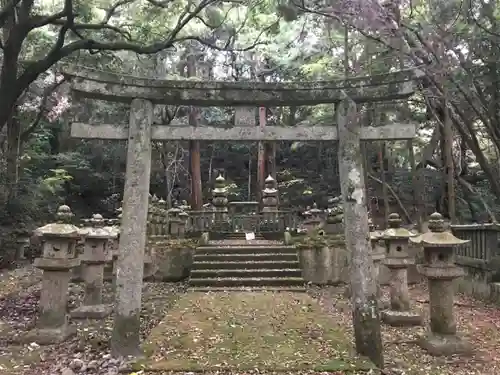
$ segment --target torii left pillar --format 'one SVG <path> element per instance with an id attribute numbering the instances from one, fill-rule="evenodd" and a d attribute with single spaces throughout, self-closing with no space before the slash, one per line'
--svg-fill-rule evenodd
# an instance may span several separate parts
<path id="1" fill-rule="evenodd" d="M 140 356 L 140 319 L 143 275 L 144 271 L 144 256 L 146 245 L 146 240 L 149 190 L 151 169 L 151 128 L 153 116 L 153 106 L 151 102 L 140 99 L 134 99 L 131 104 L 130 114 L 127 158 L 122 217 L 116 279 L 116 299 L 115 316 L 111 344 L 112 354 L 116 357 Z"/>

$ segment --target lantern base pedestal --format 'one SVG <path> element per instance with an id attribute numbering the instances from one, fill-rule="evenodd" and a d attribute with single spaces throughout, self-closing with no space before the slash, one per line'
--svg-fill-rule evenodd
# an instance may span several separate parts
<path id="1" fill-rule="evenodd" d="M 34 342 L 40 345 L 46 345 L 59 344 L 76 335 L 77 331 L 76 327 L 71 325 L 67 325 L 56 328 L 35 328 L 29 331 L 18 336 L 13 338 L 13 342 L 24 343 L 30 343 Z"/>
<path id="2" fill-rule="evenodd" d="M 472 353 L 472 345 L 462 337 L 455 335 L 441 335 L 430 332 L 424 336 L 420 338 L 419 342 L 419 346 L 426 350 L 430 354 L 434 356 L 447 356 L 457 354 L 464 354 L 466 355 Z"/>
<path id="3" fill-rule="evenodd" d="M 107 317 L 112 313 L 113 309 L 111 305 L 100 304 L 98 305 L 91 305 L 87 306 L 83 305 L 73 310 L 70 314 L 71 318 L 76 319 L 103 319 Z"/>
<path id="4" fill-rule="evenodd" d="M 418 313 L 411 311 L 400 311 L 386 310 L 381 313 L 381 317 L 383 322 L 389 325 L 394 326 L 402 327 L 403 326 L 418 326 L 423 325 L 423 317 Z"/>

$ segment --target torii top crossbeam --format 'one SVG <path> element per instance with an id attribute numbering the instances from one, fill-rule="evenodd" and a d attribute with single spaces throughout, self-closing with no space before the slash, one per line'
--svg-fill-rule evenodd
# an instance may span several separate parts
<path id="1" fill-rule="evenodd" d="M 135 99 L 145 99 L 157 104 L 209 106 L 266 106 L 313 105 L 340 102 L 346 93 L 356 103 L 388 101 L 407 98 L 414 93 L 413 81 L 424 74 L 417 68 L 399 71 L 386 74 L 337 80 L 309 82 L 290 82 L 276 83 L 213 81 L 169 80 L 148 79 L 105 72 L 83 67 L 74 67 L 64 71 L 64 75 L 71 80 L 73 93 L 81 97 L 128 103 Z"/>

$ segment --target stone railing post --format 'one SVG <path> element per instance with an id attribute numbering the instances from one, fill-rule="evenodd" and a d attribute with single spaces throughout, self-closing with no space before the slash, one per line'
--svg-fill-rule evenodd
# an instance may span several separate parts
<path id="1" fill-rule="evenodd" d="M 424 264 L 418 265 L 418 271 L 428 279 L 430 316 L 430 330 L 419 342 L 421 347 L 427 350 L 430 354 L 438 356 L 468 353 L 471 349 L 471 344 L 458 335 L 453 311 L 454 301 L 454 293 L 453 280 L 465 275 L 463 269 L 455 265 L 455 248 L 468 242 L 455 237 L 452 233 L 446 230 L 442 215 L 436 212 L 429 217 L 429 231 L 417 237 L 409 239 L 413 242 L 422 244 L 424 249 Z"/>
<path id="2" fill-rule="evenodd" d="M 100 214 L 94 214 L 89 222 L 90 226 L 81 230 L 80 232 L 85 241 L 84 244 L 84 252 L 80 258 L 83 265 L 83 277 L 85 285 L 85 295 L 83 305 L 77 308 L 71 312 L 71 317 L 78 319 L 101 319 L 106 317 L 112 313 L 112 306 L 108 305 L 102 303 L 102 295 L 104 280 L 104 270 L 105 264 L 112 260 L 112 250 L 110 246 L 111 240 L 117 237 L 117 234 L 112 232 L 104 227 L 105 221 Z"/>
<path id="3" fill-rule="evenodd" d="M 396 212 L 389 215 L 388 224 L 388 228 L 382 233 L 381 237 L 386 243 L 386 256 L 384 262 L 390 273 L 390 309 L 382 312 L 382 319 L 385 323 L 396 326 L 422 325 L 422 316 L 416 312 L 410 311 L 410 298 L 409 294 L 407 273 L 409 265 L 414 264 L 416 259 L 410 257 L 408 250 L 409 248 L 409 238 L 416 235 L 406 229 L 401 227 L 402 220 Z"/>
<path id="4" fill-rule="evenodd" d="M 157 221 L 158 219 L 158 227 L 157 231 L 159 236 L 164 236 L 167 234 L 165 226 L 166 222 L 166 211 L 167 203 L 164 199 L 160 198 L 158 202 L 158 216 Z"/>
<path id="5" fill-rule="evenodd" d="M 76 256 L 76 244 L 79 238 L 79 228 L 71 223 L 73 215 L 69 206 L 65 205 L 59 207 L 57 214 L 57 222 L 37 229 L 36 234 L 42 237 L 43 243 L 42 257 L 35 259 L 34 265 L 43 271 L 41 295 L 40 299 L 41 313 L 36 323 L 36 328 L 26 334 L 23 340 L 40 344 L 53 344 L 62 342 L 76 333 L 76 329 L 68 324 L 68 317 L 66 312 L 68 297 L 68 287 L 72 269 L 80 265 L 80 261 Z"/>

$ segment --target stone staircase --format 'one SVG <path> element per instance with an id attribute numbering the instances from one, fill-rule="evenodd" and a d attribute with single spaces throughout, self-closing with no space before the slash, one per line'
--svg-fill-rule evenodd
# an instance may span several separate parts
<path id="1" fill-rule="evenodd" d="M 304 292 L 305 288 L 296 249 L 292 246 L 287 246 L 277 241 L 268 241 L 258 235 L 253 241 L 245 241 L 245 233 L 231 233 L 222 241 L 211 241 L 206 245 L 198 247 L 195 252 L 193 266 L 190 279 L 190 290 L 202 292 L 213 291 L 281 291 Z"/>

